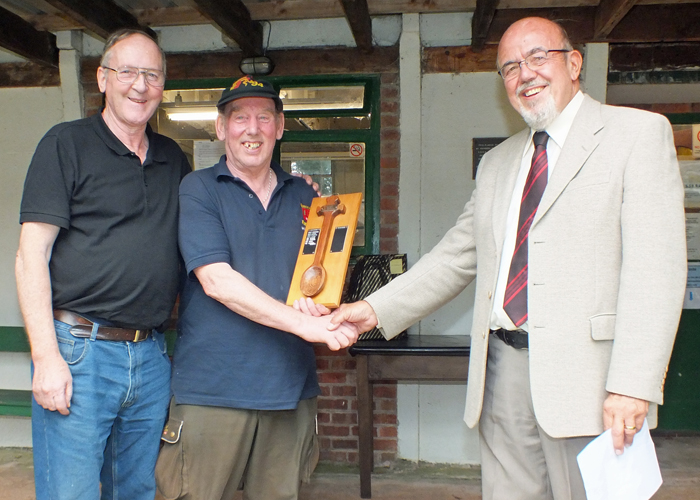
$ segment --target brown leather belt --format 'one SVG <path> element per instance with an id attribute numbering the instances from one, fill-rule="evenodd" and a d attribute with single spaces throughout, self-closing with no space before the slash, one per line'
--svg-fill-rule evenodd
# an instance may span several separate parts
<path id="1" fill-rule="evenodd" d="M 528 333 L 522 330 L 517 330 L 513 331 L 502 329 L 492 330 L 491 333 L 508 345 L 516 349 L 528 349 L 529 342 L 528 341 Z"/>
<path id="2" fill-rule="evenodd" d="M 152 334 L 152 329 L 132 329 L 104 326 L 100 325 L 97 330 L 96 339 L 101 340 L 139 342 L 148 338 Z M 73 336 L 81 338 L 87 338 L 91 337 L 92 329 L 94 323 L 83 317 L 70 311 L 57 309 L 52 312 L 55 319 L 71 326 L 70 332 Z"/>

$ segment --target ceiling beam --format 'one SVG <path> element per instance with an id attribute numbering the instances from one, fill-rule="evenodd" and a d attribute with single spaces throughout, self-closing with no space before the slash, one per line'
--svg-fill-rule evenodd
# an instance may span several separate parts
<path id="1" fill-rule="evenodd" d="M 596 39 L 602 39 L 608 36 L 617 25 L 628 13 L 635 4 L 637 0 L 601 0 L 596 11 L 593 37 Z"/>
<path id="2" fill-rule="evenodd" d="M 132 28 L 144 30 L 149 36 L 156 38 L 155 32 L 147 27 L 141 26 L 135 16 L 115 3 L 111 0 L 102 0 L 97 2 L 93 0 L 44 0 L 48 3 L 78 23 L 88 31 L 105 41 L 113 31 L 124 28 Z"/>
<path id="3" fill-rule="evenodd" d="M 32 25 L 10 11 L 0 7 L 0 46 L 33 62 L 39 63 L 45 66 L 58 67 L 58 50 L 56 46 L 56 36 L 49 32 L 36 30 Z"/>
<path id="4" fill-rule="evenodd" d="M 477 0 L 475 10 L 472 19 L 472 51 L 477 52 L 482 50 L 486 42 L 487 37 L 499 0 Z"/>
<path id="5" fill-rule="evenodd" d="M 373 49 L 372 40 L 372 25 L 368 7 L 367 0 L 341 0 L 342 7 L 351 30 L 357 46 L 363 53 L 367 54 L 371 53 Z"/>
<path id="6" fill-rule="evenodd" d="M 245 56 L 256 56 L 263 55 L 262 37 L 263 33 L 262 26 L 259 22 L 252 20 L 249 10 L 241 0 L 193 0 L 201 13 L 205 15 L 224 35 L 234 40 L 238 45 Z"/>

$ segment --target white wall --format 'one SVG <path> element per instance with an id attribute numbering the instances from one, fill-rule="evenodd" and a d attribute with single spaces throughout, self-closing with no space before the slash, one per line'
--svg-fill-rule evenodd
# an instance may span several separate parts
<path id="1" fill-rule="evenodd" d="M 14 274 L 14 261 L 19 235 L 19 208 L 24 180 L 34 149 L 41 138 L 50 127 L 63 119 L 62 93 L 60 87 L 44 88 L 0 89 L 0 149 L 2 153 L 0 171 L 0 285 L 0 326 L 22 326 L 22 321 L 17 301 Z M 0 353 L 0 389 L 31 389 L 29 355 L 25 353 Z M 0 446 L 31 446 L 30 420 L 26 418 L 2 417 L 0 421 Z"/>

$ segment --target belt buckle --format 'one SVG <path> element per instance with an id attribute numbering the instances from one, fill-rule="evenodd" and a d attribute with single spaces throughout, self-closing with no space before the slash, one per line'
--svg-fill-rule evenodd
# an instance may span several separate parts
<path id="1" fill-rule="evenodd" d="M 143 340 L 143 338 L 141 338 L 142 330 L 137 329 L 135 332 L 135 336 L 133 342 L 138 342 L 141 340 Z"/>

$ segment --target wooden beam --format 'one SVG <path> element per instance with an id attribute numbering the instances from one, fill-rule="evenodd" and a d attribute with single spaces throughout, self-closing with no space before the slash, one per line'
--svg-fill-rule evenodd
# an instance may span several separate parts
<path id="1" fill-rule="evenodd" d="M 634 6 L 629 12 L 618 24 L 608 36 L 605 41 L 614 42 L 687 42 L 700 41 L 700 9 L 697 3 L 693 4 L 677 4 Z"/>
<path id="2" fill-rule="evenodd" d="M 475 10 L 472 19 L 472 50 L 478 52 L 482 50 L 486 41 L 487 37 L 499 0 L 477 0 Z"/>
<path id="3" fill-rule="evenodd" d="M 17 15 L 5 9 L 0 6 L 0 46 L 31 61 L 47 66 L 58 67 L 58 50 L 56 46 L 56 37 L 51 33 L 37 30 L 30 24 Z"/>
<path id="4" fill-rule="evenodd" d="M 696 68 L 698 64 L 698 54 L 700 54 L 700 43 L 696 42 L 678 43 L 630 44 L 610 44 L 609 67 L 610 71 L 626 72 L 633 71 L 647 71 L 658 69 L 665 71 L 670 71 Z"/>
<path id="5" fill-rule="evenodd" d="M 0 64 L 0 88 L 35 87 L 56 87 L 60 85 L 60 77 L 58 67 L 47 67 L 46 65 L 29 62 L 24 63 L 4 63 Z"/>
<path id="6" fill-rule="evenodd" d="M 140 26 L 138 20 L 131 13 L 119 6 L 112 0 L 102 0 L 97 2 L 93 0 L 44 0 L 48 3 L 78 23 L 87 30 L 104 40 L 113 32 L 122 28 L 134 28 L 143 30 L 152 37 L 156 38 L 155 32 L 147 27 Z"/>
<path id="7" fill-rule="evenodd" d="M 256 56 L 263 55 L 262 36 L 263 32 L 261 23 L 252 20 L 250 13 L 244 3 L 240 0 L 193 0 L 197 7 L 224 35 L 234 40 L 238 45 L 245 56 Z"/>
<path id="8" fill-rule="evenodd" d="M 602 39 L 608 36 L 617 24 L 626 16 L 629 11 L 635 4 L 637 0 L 602 0 L 597 8 L 596 12 L 594 28 L 594 39 Z"/>
<path id="9" fill-rule="evenodd" d="M 362 52 L 367 54 L 372 52 L 373 48 L 372 41 L 372 25 L 367 3 L 367 0 L 341 0 L 341 2 L 345 15 L 354 37 L 357 46 Z"/>

